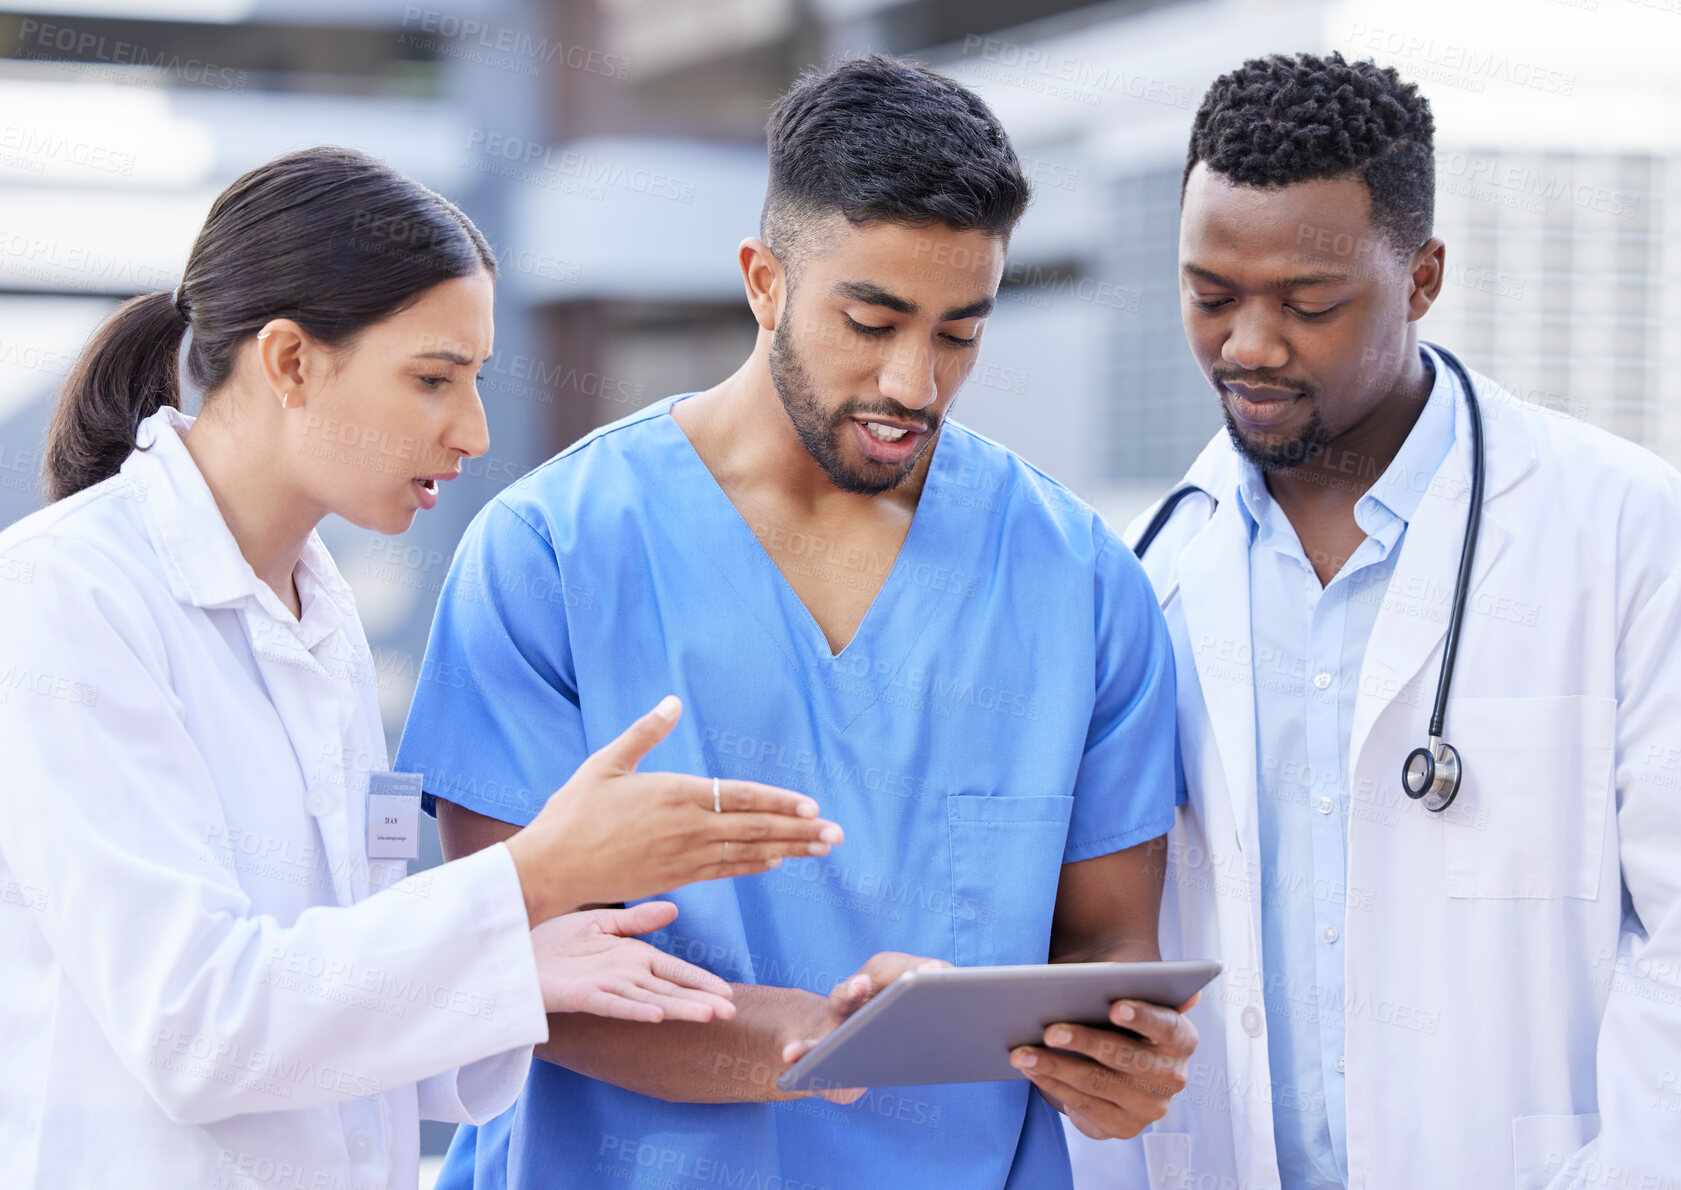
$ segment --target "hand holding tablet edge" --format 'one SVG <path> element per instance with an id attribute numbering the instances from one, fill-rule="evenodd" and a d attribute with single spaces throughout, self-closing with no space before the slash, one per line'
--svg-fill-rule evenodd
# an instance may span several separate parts
<path id="1" fill-rule="evenodd" d="M 1190 1008 L 1200 988 L 1219 972 L 1219 964 L 1209 962 L 1026 965 L 939 970 L 901 969 L 899 974 L 912 976 L 893 996 L 869 996 L 870 1013 L 858 1016 L 859 1004 L 823 1040 L 822 1051 L 805 1041 L 783 1051 L 796 1064 L 777 1083 L 784 1092 L 814 1092 L 845 1103 L 864 1093 L 858 1086 L 907 1085 L 1033 1077 L 1008 1061 L 1027 1038 L 1041 1037 L 1068 1016 L 1087 1023 L 1107 1019 L 1118 1026 L 1126 1012 L 1140 1033 L 1164 1033 L 1160 1043 L 1097 1028 L 1103 1039 L 1126 1040 L 1132 1048 L 1161 1045 L 1169 1079 L 1195 1045 L 1195 1030 L 1181 1012 L 1136 998 L 1140 993 Z M 1053 1066 L 1068 1074 L 1065 1058 L 1089 1062 L 1082 1054 L 1057 1054 Z M 1153 1061 L 1144 1073 L 1160 1074 Z M 989 1045 L 976 1046 L 977 1037 L 998 1045 Z"/>

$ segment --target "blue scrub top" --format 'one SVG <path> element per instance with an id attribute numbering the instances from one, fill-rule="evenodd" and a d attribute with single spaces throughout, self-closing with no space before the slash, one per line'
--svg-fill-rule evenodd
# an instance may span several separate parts
<path id="1" fill-rule="evenodd" d="M 854 638 L 838 656 L 672 418 L 673 397 L 592 434 L 519 481 L 483 509 L 465 535 L 446 580 L 397 766 L 424 774 L 426 793 L 515 824 L 527 824 L 582 760 L 671 692 L 685 700 L 683 719 L 640 767 L 763 781 L 810 793 L 848 837 L 828 858 L 790 861 L 765 875 L 693 885 L 670 894 L 681 916 L 650 941 L 731 981 L 828 991 L 879 951 L 902 951 L 968 965 L 1046 962 L 1060 867 L 1162 836 L 1171 827 L 1179 777 L 1171 648 L 1151 587 L 1134 558 L 1091 509 L 1008 451 L 947 419 L 907 540 Z M 847 1187 L 1062 1187 L 1071 1179 L 1056 1113 L 1024 1082 L 876 1089 L 846 1108 L 816 1098 L 775 1104 L 669 1104 L 538 1061 L 516 1106 L 484 1127 L 460 1129 L 440 1187 L 744 1187 L 750 1190 L 840 1190 Z M 790 540 L 785 547 L 837 581 L 868 581 L 867 559 L 834 555 L 823 542 Z M 724 1064 L 716 1077 L 769 1083 L 774 1073 Z"/>

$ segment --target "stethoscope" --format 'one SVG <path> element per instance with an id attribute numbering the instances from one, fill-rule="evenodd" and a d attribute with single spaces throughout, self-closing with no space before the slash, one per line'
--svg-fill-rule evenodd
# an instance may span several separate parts
<path id="1" fill-rule="evenodd" d="M 1403 764 L 1403 790 L 1414 800 L 1423 799 L 1427 811 L 1443 812 L 1454 800 L 1461 784 L 1462 766 L 1458 752 L 1442 738 L 1448 697 L 1472 572 L 1482 502 L 1484 473 L 1483 428 L 1479 407 L 1468 372 L 1455 354 L 1435 344 L 1425 344 L 1439 355 L 1453 373 L 1465 395 L 1470 414 L 1473 465 L 1469 507 L 1446 642 L 1429 731 L 1429 744 L 1412 750 Z M 1218 507 L 1218 499 L 1195 484 L 1185 484 L 1171 492 L 1158 508 L 1133 549 L 1141 559 L 1182 502 L 1189 494 L 1200 494 L 1210 500 L 1211 512 Z"/>

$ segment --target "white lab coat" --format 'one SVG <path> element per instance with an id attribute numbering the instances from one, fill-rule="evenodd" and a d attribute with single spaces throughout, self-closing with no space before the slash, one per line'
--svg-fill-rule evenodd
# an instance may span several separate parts
<path id="1" fill-rule="evenodd" d="M 1354 1190 L 1647 1189 L 1681 1186 L 1681 475 L 1645 451 L 1567 418 L 1526 408 L 1485 378 L 1475 379 L 1486 427 L 1486 486 L 1480 541 L 1444 729 L 1466 773 L 1457 801 L 1440 816 L 1405 798 L 1400 781 L 1403 758 L 1426 740 L 1465 525 L 1470 474 L 1468 406 L 1459 398 L 1455 441 L 1411 522 L 1367 648 L 1351 730 L 1346 886 L 1313 890 L 1345 901 L 1347 1155 Z M 1222 430 L 1186 475 L 1220 501 L 1188 496 L 1145 559 L 1168 618 L 1177 660 L 1179 728 L 1190 798 L 1171 833 L 1161 929 L 1164 957 L 1219 958 L 1226 970 L 1192 1013 L 1201 1037 L 1188 1088 L 1139 1141 L 1093 1142 L 1069 1129 L 1080 1189 L 1260 1190 L 1279 1187 L 1271 1111 L 1294 1090 L 1270 1085 L 1260 946 L 1255 691 L 1269 676 L 1251 655 L 1248 542 L 1236 495 L 1240 463 Z"/>
<path id="2" fill-rule="evenodd" d="M 180 436 L 191 421 L 170 408 L 148 418 L 120 475 L 26 518 L 0 535 L 0 1106 L 0 1187 L 321 1188 L 416 1186 L 419 1117 L 482 1121 L 513 1102 L 546 1027 L 525 909 L 512 859 L 503 845 L 405 880 L 406 860 L 367 860 L 365 798 L 368 771 L 388 768 L 370 656 L 347 586 L 313 534 L 296 572 L 305 612 L 296 621 L 242 558 Z"/>

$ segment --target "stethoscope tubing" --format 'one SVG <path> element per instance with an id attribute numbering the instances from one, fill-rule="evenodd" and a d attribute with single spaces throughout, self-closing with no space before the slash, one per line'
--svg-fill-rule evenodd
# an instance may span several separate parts
<path id="1" fill-rule="evenodd" d="M 1440 740 L 1443 734 L 1447 703 L 1472 575 L 1481 517 L 1485 474 L 1483 428 L 1479 405 L 1468 372 L 1455 354 L 1435 344 L 1426 344 L 1440 356 L 1453 372 L 1464 392 L 1470 413 L 1473 465 L 1467 519 L 1450 620 L 1429 732 L 1433 739 Z"/>
<path id="2" fill-rule="evenodd" d="M 1448 365 L 1465 397 L 1470 415 L 1472 450 L 1472 472 L 1466 523 L 1441 668 L 1429 728 L 1431 748 L 1422 750 L 1433 753 L 1442 749 L 1452 755 L 1453 773 L 1451 790 L 1441 804 L 1429 807 L 1436 812 L 1444 810 L 1458 792 L 1458 753 L 1443 742 L 1446 711 L 1472 577 L 1482 509 L 1485 472 L 1484 431 L 1479 404 L 1468 371 L 1455 353 L 1434 343 L 1424 343 Z M 1188 482 L 1175 489 L 1162 501 L 1133 548 L 1141 560 L 1185 498 L 1196 492 L 1209 499 L 1212 516 L 1219 506 L 1218 498 L 1197 485 Z M 1161 603 L 1165 606 L 1180 589 L 1177 581 Z M 1423 791 L 1415 794 L 1409 789 L 1409 796 L 1422 797 Z"/>

